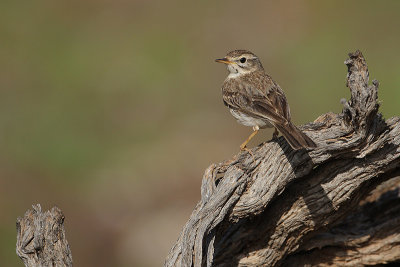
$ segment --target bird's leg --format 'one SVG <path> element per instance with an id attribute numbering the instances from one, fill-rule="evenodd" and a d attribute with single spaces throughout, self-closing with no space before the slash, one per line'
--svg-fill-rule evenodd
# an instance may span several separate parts
<path id="1" fill-rule="evenodd" d="M 278 138 L 279 132 L 276 127 L 275 130 L 273 134 L 272 140 L 274 140 Z"/>
<path id="2" fill-rule="evenodd" d="M 258 126 L 254 126 L 253 129 L 253 133 L 240 145 L 240 149 L 242 150 L 246 150 L 246 146 L 251 139 L 258 133 L 259 129 L 259 127 Z"/>

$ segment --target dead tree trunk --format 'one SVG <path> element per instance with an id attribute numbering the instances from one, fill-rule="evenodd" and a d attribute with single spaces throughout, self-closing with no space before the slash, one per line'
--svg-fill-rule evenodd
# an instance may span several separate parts
<path id="1" fill-rule="evenodd" d="M 346 266 L 375 265 L 400 260 L 400 179 L 396 178 L 400 173 L 400 119 L 396 117 L 385 121 L 378 112 L 379 105 L 377 99 L 378 82 L 374 80 L 369 86 L 369 73 L 362 53 L 356 50 L 345 63 L 348 67 L 347 84 L 351 92 L 351 100 L 341 100 L 344 107 L 341 114 L 327 113 L 301 128 L 319 145 L 316 149 L 310 150 L 293 151 L 282 137 L 277 141 L 270 141 L 252 149 L 252 155 L 246 152 L 240 153 L 230 160 L 217 164 L 213 164 L 205 171 L 201 189 L 201 200 L 197 205 L 166 260 L 165 266 Z"/>
<path id="2" fill-rule="evenodd" d="M 65 237 L 64 222 L 64 216 L 60 209 L 56 207 L 52 208 L 50 211 L 42 212 L 39 204 L 33 206 L 33 210 L 28 210 L 22 218 L 17 218 L 17 241 L 16 250 L 17 254 L 23 261 L 26 267 L 35 267 L 39 266 L 44 267 L 50 266 L 55 267 L 72 267 L 72 255 L 67 241 Z"/>

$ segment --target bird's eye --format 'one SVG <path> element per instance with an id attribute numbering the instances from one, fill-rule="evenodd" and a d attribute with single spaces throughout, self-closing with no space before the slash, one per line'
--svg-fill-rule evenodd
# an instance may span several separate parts
<path id="1" fill-rule="evenodd" d="M 247 62 L 246 61 L 246 59 L 247 58 L 244 57 L 240 58 L 240 62 L 243 63 Z"/>

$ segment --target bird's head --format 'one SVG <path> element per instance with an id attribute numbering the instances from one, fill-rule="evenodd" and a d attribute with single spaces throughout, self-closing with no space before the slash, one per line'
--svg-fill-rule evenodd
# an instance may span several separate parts
<path id="1" fill-rule="evenodd" d="M 262 65 L 260 61 L 256 55 L 249 51 L 245 50 L 235 50 L 228 53 L 225 57 L 220 59 L 216 59 L 216 62 L 227 64 L 227 68 L 230 73 L 230 76 L 238 76 L 256 71 L 264 70 Z"/>

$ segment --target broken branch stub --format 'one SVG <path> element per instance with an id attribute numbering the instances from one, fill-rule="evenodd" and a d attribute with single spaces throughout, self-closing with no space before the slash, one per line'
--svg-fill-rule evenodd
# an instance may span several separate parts
<path id="1" fill-rule="evenodd" d="M 23 261 L 26 267 L 46 266 L 59 267 L 72 267 L 72 255 L 67 241 L 65 236 L 64 221 L 64 216 L 60 208 L 54 207 L 50 211 L 42 212 L 40 204 L 36 205 L 33 205 L 33 209 L 26 212 L 23 218 L 18 218 L 16 223 L 17 227 L 17 241 L 16 250 L 17 254 Z"/>

